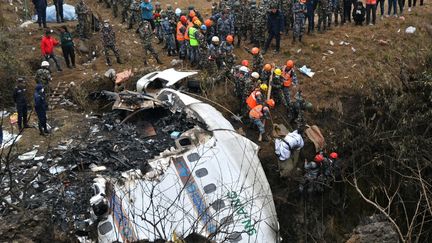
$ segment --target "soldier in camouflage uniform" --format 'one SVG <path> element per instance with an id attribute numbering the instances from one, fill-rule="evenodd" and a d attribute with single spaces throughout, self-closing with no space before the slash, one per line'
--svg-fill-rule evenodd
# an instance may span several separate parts
<path id="1" fill-rule="evenodd" d="M 255 47 L 251 49 L 244 48 L 248 53 L 252 54 L 252 70 L 253 72 L 257 72 L 260 74 L 261 74 L 264 64 L 264 59 L 262 54 L 258 47 Z"/>
<path id="2" fill-rule="evenodd" d="M 267 23 L 267 19 L 266 12 L 262 6 L 260 4 L 260 6 L 255 13 L 257 15 L 254 15 L 252 19 L 253 23 L 253 31 L 252 29 L 253 35 L 253 42 L 255 46 L 260 47 L 260 48 L 265 46 L 264 45 L 266 39 Z"/>
<path id="3" fill-rule="evenodd" d="M 117 59 L 117 63 L 121 63 L 119 51 L 117 47 L 116 46 L 115 33 L 111 25 L 110 25 L 108 20 L 105 20 L 102 27 L 101 31 L 103 47 L 103 51 L 108 65 L 111 66 L 111 61 L 109 57 L 109 50 L 112 50 Z"/>
<path id="4" fill-rule="evenodd" d="M 209 58 L 208 56 L 209 64 L 210 64 L 208 70 L 210 75 L 212 75 L 216 74 L 218 69 L 221 67 L 222 59 L 220 49 L 220 41 L 218 37 L 217 36 L 213 36 L 215 37 L 212 37 L 212 42 L 209 46 L 208 50 Z"/>
<path id="5" fill-rule="evenodd" d="M 213 16 L 219 13 L 220 11 L 218 3 L 215 1 L 212 3 L 211 11 L 211 15 Z"/>
<path id="6" fill-rule="evenodd" d="M 162 64 L 162 63 L 159 58 L 158 55 L 152 45 L 153 29 L 152 31 L 151 25 L 149 21 L 143 20 L 140 24 L 137 30 L 136 31 L 139 35 L 142 41 L 143 46 L 144 50 L 144 65 L 148 65 L 147 56 L 149 51 L 151 53 L 156 60 L 158 64 Z"/>
<path id="7" fill-rule="evenodd" d="M 285 30 L 287 36 L 289 31 L 292 27 L 293 29 L 294 18 L 293 9 L 293 5 L 292 1 L 294 0 L 280 0 L 280 7 L 284 17 L 285 25 Z"/>
<path id="8" fill-rule="evenodd" d="M 89 18 L 89 10 L 87 6 L 84 1 L 85 0 L 80 0 L 76 6 L 75 7 L 75 11 L 77 15 L 78 19 L 77 31 L 79 35 L 80 38 L 89 38 Z"/>
<path id="9" fill-rule="evenodd" d="M 119 0 L 111 0 L 111 7 L 114 18 L 116 18 L 118 15 L 118 6 Z"/>
<path id="10" fill-rule="evenodd" d="M 299 1 L 298 1 L 294 4 L 293 11 L 295 19 L 294 27 L 293 40 L 293 44 L 295 41 L 297 37 L 300 42 L 302 41 L 302 37 L 304 33 L 304 28 L 306 17 L 307 10 L 305 2 L 305 0 L 301 0 Z"/>
<path id="11" fill-rule="evenodd" d="M 121 12 L 122 19 L 122 23 L 125 23 L 128 19 L 128 14 L 131 3 L 131 0 L 120 0 L 121 2 L 122 9 Z"/>
<path id="12" fill-rule="evenodd" d="M 231 41 L 232 37 L 232 36 L 228 35 L 226 40 L 221 43 L 220 48 L 220 52 L 221 54 L 226 67 L 226 69 L 227 67 L 230 71 L 235 62 L 235 59 L 233 41 Z M 231 36 L 231 40 L 230 38 Z"/>
<path id="13" fill-rule="evenodd" d="M 276 102 L 278 104 L 282 103 L 285 107 L 288 107 L 288 104 L 286 104 L 286 100 L 283 93 L 282 89 L 283 79 L 281 75 L 278 75 L 276 74 L 278 70 L 281 71 L 280 69 L 275 69 L 272 80 L 270 84 L 272 87 L 271 96 Z"/>
<path id="14" fill-rule="evenodd" d="M 256 1 L 254 0 L 249 0 L 249 2 L 246 9 L 244 10 L 245 12 L 244 16 L 248 17 L 245 19 L 245 28 L 246 38 L 248 34 L 250 38 L 250 40 L 249 44 L 252 44 L 253 42 L 253 25 L 254 21 L 251 21 L 251 18 L 256 15 L 257 8 L 256 5 Z"/>
<path id="15" fill-rule="evenodd" d="M 233 15 L 229 13 L 229 9 L 225 9 L 221 16 L 217 21 L 217 30 L 220 40 L 225 40 L 227 35 L 233 35 L 234 37 L 234 19 Z"/>
<path id="16" fill-rule="evenodd" d="M 199 68 L 203 69 L 208 67 L 208 46 L 206 36 L 207 28 L 204 24 L 200 27 L 200 31 L 196 33 L 196 37 L 199 43 L 198 50 L 198 64 Z"/>
<path id="17" fill-rule="evenodd" d="M 138 0 L 131 0 L 130 11 L 130 15 L 128 21 L 128 29 L 132 29 L 133 28 L 133 24 L 138 23 L 140 19 L 140 4 Z"/>
<path id="18" fill-rule="evenodd" d="M 329 6 L 328 5 L 328 0 L 319 0 L 318 5 L 318 23 L 317 27 L 318 31 L 322 31 L 321 30 L 325 31 L 327 28 L 328 23 L 327 22 L 328 19 L 327 14 Z"/>
<path id="19" fill-rule="evenodd" d="M 174 28 L 167 15 L 165 13 L 162 14 L 161 28 L 166 45 L 167 53 L 168 51 L 168 56 L 175 56 L 176 54 L 176 46 L 174 34 Z"/>
<path id="20" fill-rule="evenodd" d="M 247 13 L 241 5 L 239 1 L 236 1 L 234 5 L 233 13 L 234 17 L 234 31 L 236 35 L 235 36 L 237 39 L 237 47 L 239 47 L 242 39 L 246 40 L 246 23 Z"/>
<path id="21" fill-rule="evenodd" d="M 49 69 L 49 63 L 45 61 L 43 62 L 42 63 L 41 68 L 36 71 L 35 76 L 36 83 L 38 83 L 42 84 L 47 92 L 49 89 L 49 84 L 52 79 L 50 70 Z"/>
<path id="22" fill-rule="evenodd" d="M 328 28 L 329 30 L 331 25 L 333 12 L 334 7 L 333 0 L 327 0 L 327 12 L 326 10 L 327 18 Z"/>
<path id="23" fill-rule="evenodd" d="M 334 6 L 334 20 L 335 26 L 338 26 L 339 22 L 338 20 L 340 15 L 341 23 L 343 24 L 343 6 L 343 0 L 335 0 L 334 3 L 333 8 Z"/>

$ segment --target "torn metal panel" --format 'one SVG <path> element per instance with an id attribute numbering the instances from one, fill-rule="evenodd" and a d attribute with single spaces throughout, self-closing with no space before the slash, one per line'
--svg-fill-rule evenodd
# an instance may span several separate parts
<path id="1" fill-rule="evenodd" d="M 116 109 L 122 110 L 133 111 L 141 109 L 149 109 L 154 108 L 159 106 L 163 106 L 162 102 L 149 95 L 139 93 L 131 91 L 123 91 L 119 93 L 111 92 L 107 91 L 103 91 L 104 94 L 108 96 L 115 101 L 112 108 L 113 110 Z"/>
<path id="2" fill-rule="evenodd" d="M 142 92 L 146 90 L 149 85 L 149 84 L 158 79 L 162 81 L 163 81 L 162 86 L 165 87 L 171 87 L 180 81 L 186 78 L 197 74 L 199 72 L 193 71 L 185 72 L 181 71 L 177 71 L 173 68 L 172 68 L 161 71 L 152 72 L 144 76 L 137 81 L 137 91 Z"/>

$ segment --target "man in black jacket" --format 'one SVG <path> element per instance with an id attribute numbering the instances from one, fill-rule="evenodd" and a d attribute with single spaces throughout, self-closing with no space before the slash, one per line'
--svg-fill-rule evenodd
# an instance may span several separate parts
<path id="1" fill-rule="evenodd" d="M 272 5 L 271 8 L 270 12 L 268 13 L 267 22 L 267 26 L 268 32 L 269 34 L 264 47 L 263 54 L 265 54 L 270 45 L 271 42 L 274 37 L 276 40 L 276 48 L 275 52 L 279 52 L 280 50 L 280 42 L 281 34 L 283 33 L 284 29 L 284 18 L 280 11 L 278 9 L 276 5 Z"/>
<path id="2" fill-rule="evenodd" d="M 27 121 L 28 120 L 27 115 L 27 106 L 26 91 L 26 87 L 24 79 L 20 78 L 18 78 L 17 82 L 18 82 L 13 94 L 13 98 L 16 105 L 18 116 L 18 126 L 20 131 L 24 128 L 29 128 Z"/>
<path id="3" fill-rule="evenodd" d="M 35 7 L 36 12 L 37 12 L 38 19 L 37 21 L 40 29 L 42 27 L 42 23 L 44 28 L 47 28 L 46 19 L 46 10 L 48 3 L 47 5 L 47 0 L 32 0 L 33 3 Z"/>

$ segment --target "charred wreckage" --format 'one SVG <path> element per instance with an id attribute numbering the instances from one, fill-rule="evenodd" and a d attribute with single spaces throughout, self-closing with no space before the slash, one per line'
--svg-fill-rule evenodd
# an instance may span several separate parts
<path id="1" fill-rule="evenodd" d="M 48 152 L 42 162 L 36 161 L 32 164 L 19 164 L 26 169 L 16 171 L 16 177 L 25 177 L 27 172 L 37 170 L 38 174 L 31 182 L 28 194 L 28 208 L 52 207 L 53 221 L 80 241 L 96 239 L 100 242 L 174 241 L 178 239 L 193 243 L 198 238 L 213 242 L 280 242 L 279 225 L 270 187 L 258 157 L 259 146 L 237 133 L 229 121 L 212 106 L 173 89 L 166 88 L 154 93 L 124 91 L 119 93 L 103 92 L 106 97 L 114 98 L 113 112 L 99 116 L 88 116 L 89 128 L 86 135 L 78 134 Z M 1 214 L 8 211 L 8 205 L 3 203 L 0 207 Z M 11 205 L 18 200 L 8 198 Z M 142 89 L 142 84 L 138 83 L 138 89 Z"/>

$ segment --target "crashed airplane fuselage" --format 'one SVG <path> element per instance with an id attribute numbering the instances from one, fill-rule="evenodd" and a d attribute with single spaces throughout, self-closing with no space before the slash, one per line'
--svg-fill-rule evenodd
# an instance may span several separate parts
<path id="1" fill-rule="evenodd" d="M 172 240 L 176 238 L 184 238 L 192 234 L 197 234 L 216 242 L 279 242 L 279 226 L 271 190 L 257 154 L 259 147 L 251 141 L 237 133 L 229 122 L 214 107 L 174 90 L 164 88 L 154 97 L 174 111 L 185 112 L 190 118 L 198 120 L 204 127 L 196 126 L 177 137 L 173 148 L 169 148 L 150 161 L 147 169 L 124 171 L 121 178 L 100 177 L 95 179 L 95 195 L 91 201 L 94 212 L 98 217 L 98 236 L 100 242 L 133 242 L 139 240 Z"/>

